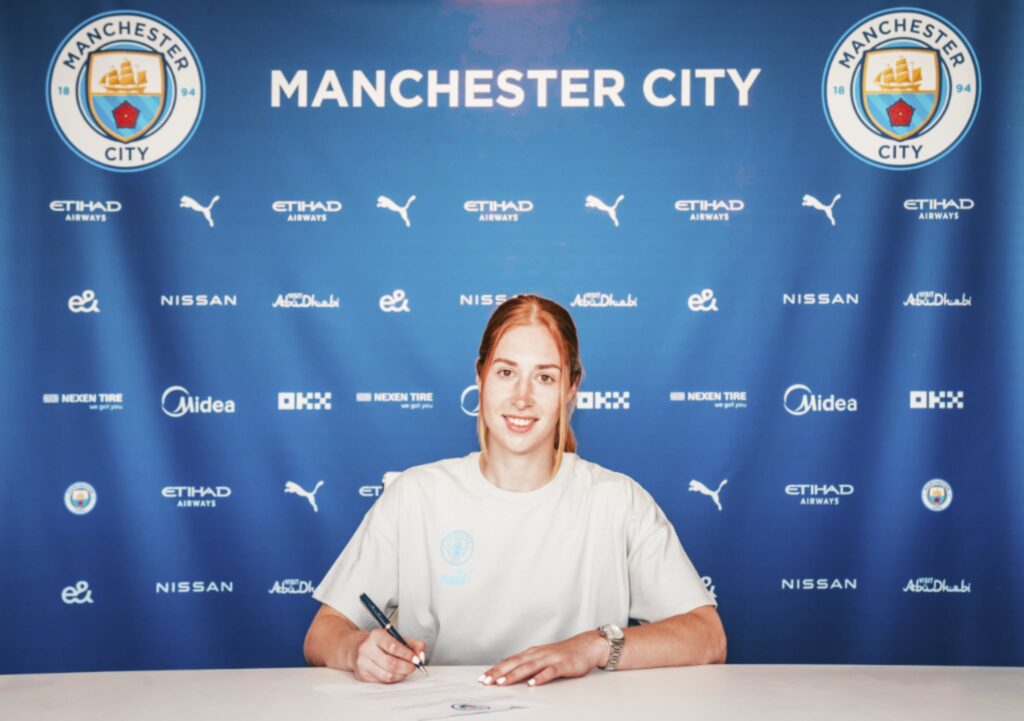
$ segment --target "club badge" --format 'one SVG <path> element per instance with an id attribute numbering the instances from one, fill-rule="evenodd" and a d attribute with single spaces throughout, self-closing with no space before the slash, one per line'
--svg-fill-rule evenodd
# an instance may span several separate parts
<path id="1" fill-rule="evenodd" d="M 200 123 L 205 102 L 205 83 L 200 61 L 186 38 L 172 26 L 156 16 L 136 11 L 112 11 L 91 17 L 69 33 L 53 55 L 47 77 L 47 107 L 55 129 L 71 150 L 91 164 L 111 171 L 134 172 L 157 166 L 172 157 L 186 145 Z"/>

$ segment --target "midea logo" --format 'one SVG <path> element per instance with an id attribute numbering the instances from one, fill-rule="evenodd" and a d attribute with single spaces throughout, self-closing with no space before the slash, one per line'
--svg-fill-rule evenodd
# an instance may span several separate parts
<path id="1" fill-rule="evenodd" d="M 166 389 L 162 395 L 161 400 L 162 411 L 169 417 L 178 418 L 190 413 L 209 414 L 235 413 L 235 404 L 233 400 L 224 401 L 210 397 L 203 398 L 198 396 L 191 396 L 188 390 L 182 386 L 173 386 Z"/>
<path id="2" fill-rule="evenodd" d="M 826 396 L 814 394 L 808 386 L 801 384 L 793 384 L 784 393 L 784 407 L 789 414 L 796 416 L 802 416 L 810 412 L 843 412 L 848 411 L 853 412 L 857 411 L 857 400 L 853 398 L 846 399 L 838 398 L 833 394 Z"/>

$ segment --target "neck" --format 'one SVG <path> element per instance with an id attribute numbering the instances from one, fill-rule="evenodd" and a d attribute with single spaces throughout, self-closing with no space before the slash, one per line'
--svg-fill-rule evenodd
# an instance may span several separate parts
<path id="1" fill-rule="evenodd" d="M 551 448 L 549 453 L 542 453 L 526 456 L 511 453 L 499 448 L 490 448 L 485 456 L 481 455 L 480 468 L 486 480 L 500 489 L 517 492 L 527 492 L 537 490 L 552 480 L 552 472 L 555 456 L 555 449 Z"/>

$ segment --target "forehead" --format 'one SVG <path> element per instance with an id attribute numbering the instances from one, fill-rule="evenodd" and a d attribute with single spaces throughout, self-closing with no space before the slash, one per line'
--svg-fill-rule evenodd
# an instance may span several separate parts
<path id="1" fill-rule="evenodd" d="M 506 331 L 499 341 L 494 352 L 494 357 L 511 360 L 521 365 L 527 365 L 560 364 L 560 355 L 558 346 L 550 332 L 545 327 L 535 324 L 522 326 L 515 326 Z"/>

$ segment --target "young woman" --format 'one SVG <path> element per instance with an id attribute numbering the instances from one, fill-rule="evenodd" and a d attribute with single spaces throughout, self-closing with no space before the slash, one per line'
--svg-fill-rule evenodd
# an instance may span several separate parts
<path id="1" fill-rule="evenodd" d="M 398 608 L 402 633 L 421 659 L 440 665 L 491 665 L 480 678 L 482 683 L 539 685 L 559 677 L 581 677 L 596 667 L 611 670 L 724 662 L 726 640 L 714 603 L 686 555 L 669 521 L 646 491 L 629 478 L 578 458 L 569 422 L 582 374 L 576 329 L 566 309 L 539 296 L 521 294 L 498 306 L 484 332 L 476 367 L 480 391 L 479 452 L 409 469 L 388 485 L 313 595 L 322 604 L 307 633 L 303 651 L 309 663 L 353 671 L 360 681 L 399 682 L 415 671 L 414 654 L 382 631 L 358 600 L 363 592 L 390 612 Z M 626 629 L 629 617 L 645 622 Z"/>

